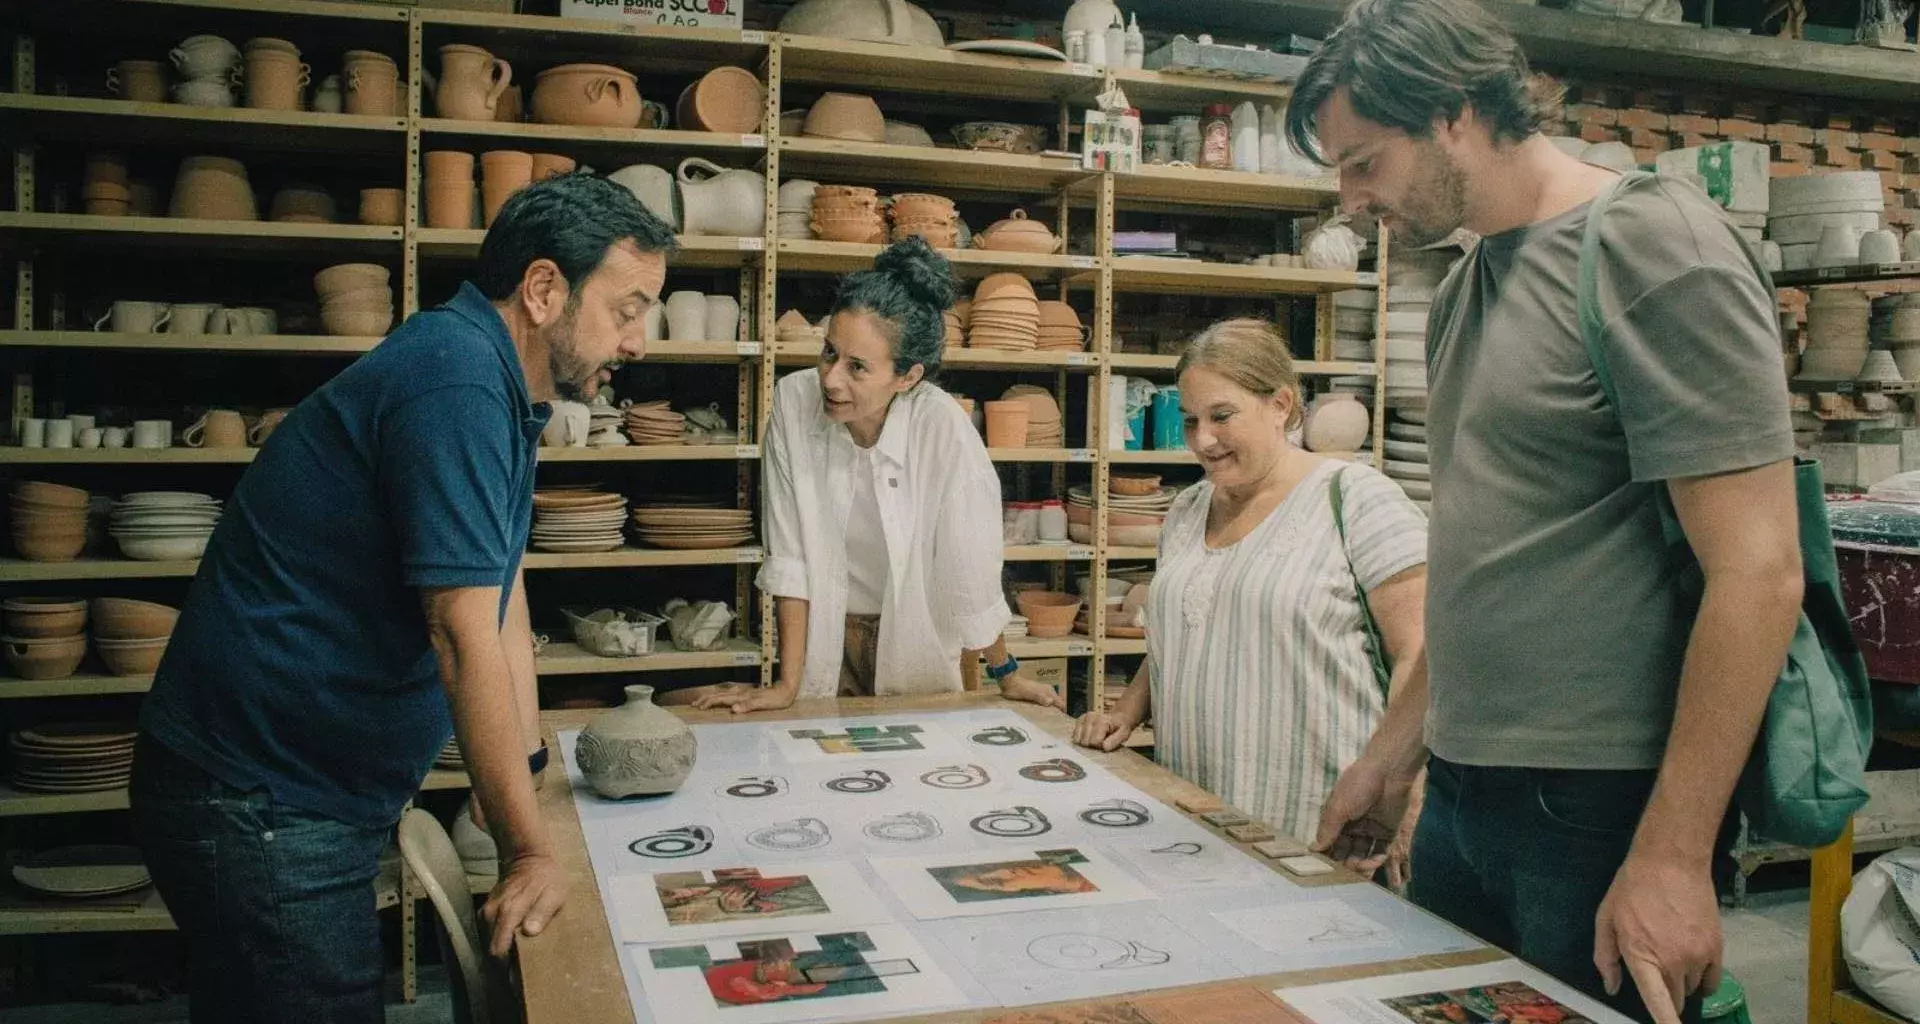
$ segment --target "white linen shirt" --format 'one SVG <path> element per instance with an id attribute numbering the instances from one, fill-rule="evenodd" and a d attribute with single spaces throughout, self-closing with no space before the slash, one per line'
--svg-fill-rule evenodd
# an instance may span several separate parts
<path id="1" fill-rule="evenodd" d="M 1003 543 L 1000 483 L 979 435 L 953 397 L 925 382 L 894 399 L 870 461 L 890 568 L 882 604 L 875 679 L 877 696 L 960 691 L 959 660 L 963 650 L 987 648 L 998 638 L 1011 616 L 1001 590 Z M 766 556 L 755 583 L 768 594 L 809 601 L 807 645 L 800 698 L 835 696 L 843 657 L 848 578 L 847 533 L 858 450 L 846 427 L 825 416 L 818 370 L 808 369 L 784 377 L 775 386 L 772 420 L 764 455 L 763 510 Z"/>

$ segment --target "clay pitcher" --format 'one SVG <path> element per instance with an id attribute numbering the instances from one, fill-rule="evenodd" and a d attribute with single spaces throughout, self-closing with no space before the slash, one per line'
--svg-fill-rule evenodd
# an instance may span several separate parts
<path id="1" fill-rule="evenodd" d="M 625 686 L 626 704 L 597 716 L 580 734 L 575 751 L 576 762 L 594 790 L 605 798 L 616 799 L 641 795 L 659 795 L 674 792 L 691 773 L 697 756 L 697 740 L 690 728 L 675 715 L 653 703 L 651 685 Z"/>
<path id="2" fill-rule="evenodd" d="M 511 65 L 479 47 L 461 44 L 451 44 L 440 47 L 441 71 L 435 96 L 438 117 L 474 121 L 494 121 L 500 97 L 512 83 Z"/>
<path id="3" fill-rule="evenodd" d="M 729 169 L 700 158 L 686 158 L 677 169 L 684 233 L 689 235 L 756 236 L 763 234 L 765 216 L 764 177 L 757 172 L 743 169 Z"/>

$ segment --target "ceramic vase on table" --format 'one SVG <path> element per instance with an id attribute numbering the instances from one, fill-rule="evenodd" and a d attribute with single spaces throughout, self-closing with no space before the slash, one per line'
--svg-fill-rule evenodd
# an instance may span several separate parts
<path id="1" fill-rule="evenodd" d="M 645 685 L 625 686 L 626 704 L 596 716 L 581 733 L 575 749 L 575 760 L 597 794 L 611 799 L 672 793 L 683 783 L 693 769 L 697 754 L 697 740 L 691 729 L 672 713 L 652 702 L 653 687 Z"/>

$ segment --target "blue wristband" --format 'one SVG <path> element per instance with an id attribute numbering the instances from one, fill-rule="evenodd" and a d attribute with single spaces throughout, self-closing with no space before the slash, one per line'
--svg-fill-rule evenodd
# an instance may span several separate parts
<path id="1" fill-rule="evenodd" d="M 1020 666 L 1018 659 L 1009 654 L 1008 659 L 999 666 L 985 666 L 985 673 L 991 680 L 998 682 L 1016 673 Z"/>

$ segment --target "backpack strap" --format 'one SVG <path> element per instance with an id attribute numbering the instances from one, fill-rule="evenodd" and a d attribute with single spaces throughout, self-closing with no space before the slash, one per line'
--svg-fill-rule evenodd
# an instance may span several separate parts
<path id="1" fill-rule="evenodd" d="M 1384 700 L 1390 697 L 1391 672 L 1386 660 L 1382 634 L 1354 565 L 1344 523 L 1343 479 L 1346 468 L 1341 466 L 1330 483 L 1328 490 L 1332 515 L 1341 544 L 1342 551 L 1354 582 L 1355 593 L 1369 650 L 1369 659 Z"/>

